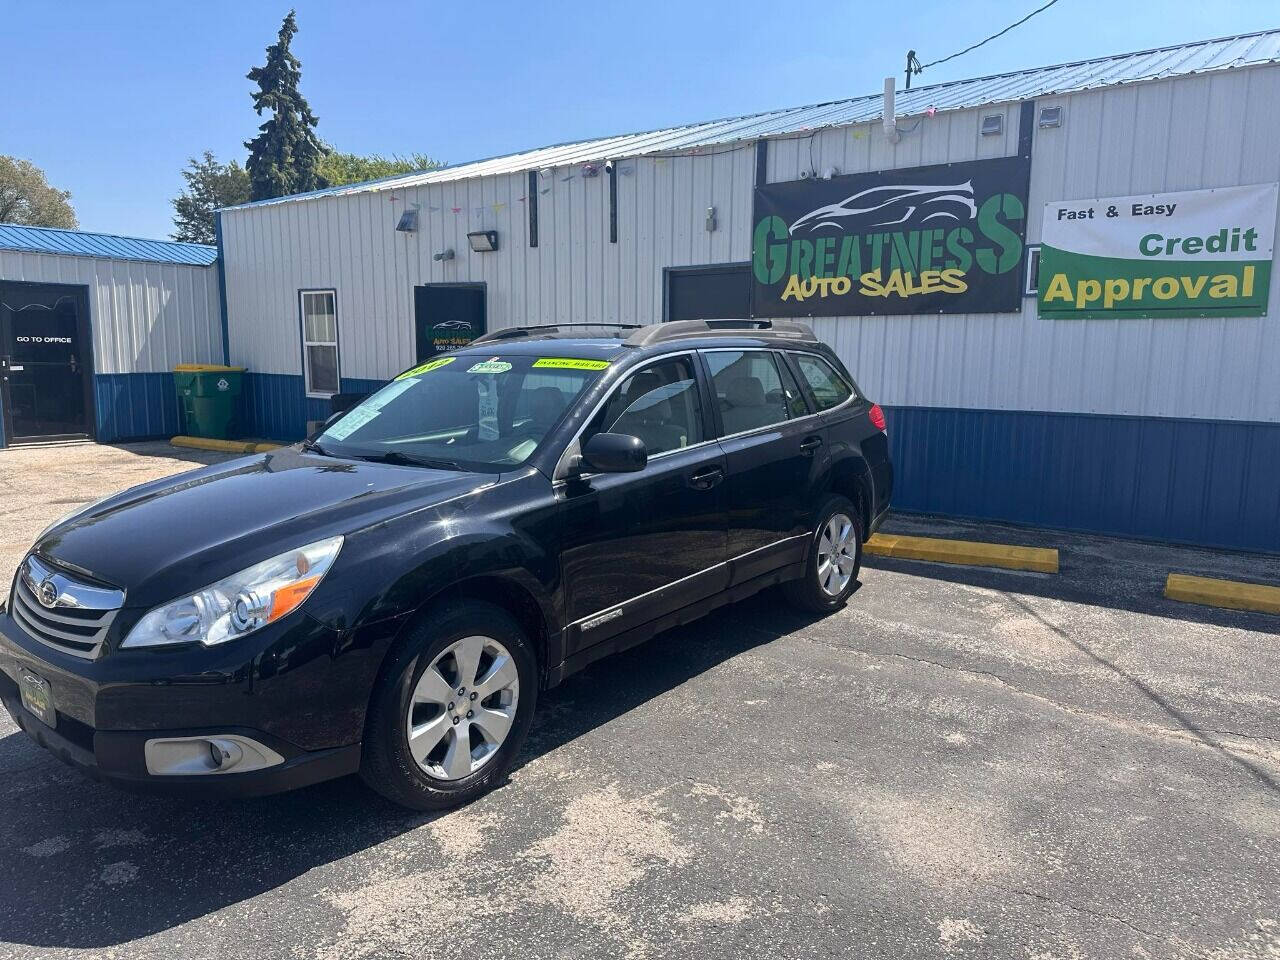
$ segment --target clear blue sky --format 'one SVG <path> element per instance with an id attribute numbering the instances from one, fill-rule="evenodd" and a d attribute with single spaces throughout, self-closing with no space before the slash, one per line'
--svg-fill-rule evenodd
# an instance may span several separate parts
<path id="1" fill-rule="evenodd" d="M 1043 0 L 936 0 L 799 3 L 753 0 L 571 0 L 479 0 L 407 4 L 297 0 L 300 31 L 293 46 L 303 65 L 302 89 L 319 119 L 321 137 L 346 151 L 426 154 L 453 163 L 553 143 L 876 92 L 889 73 L 900 74 L 906 50 L 913 47 L 925 63 L 966 46 L 1039 6 Z M 83 229 L 162 238 L 172 230 L 170 199 L 180 191 L 185 160 L 208 147 L 222 159 L 245 158 L 242 143 L 256 133 L 245 74 L 273 40 L 289 2 L 154 3 L 0 0 L 6 41 L 0 64 L 0 152 L 31 159 L 61 188 L 70 190 Z M 1273 0 L 1063 0 L 1005 37 L 919 77 L 921 84 L 1280 26 L 1280 9 Z"/>

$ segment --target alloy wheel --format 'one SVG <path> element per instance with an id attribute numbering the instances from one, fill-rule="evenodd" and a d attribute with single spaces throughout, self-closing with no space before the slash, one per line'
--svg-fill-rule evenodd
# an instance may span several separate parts
<path id="1" fill-rule="evenodd" d="M 469 776 L 490 761 L 505 741 L 515 719 L 519 696 L 518 669 L 507 648 L 494 638 L 473 635 L 456 641 L 439 654 L 418 679 L 410 699 L 406 728 L 410 753 L 420 768 L 434 779 L 453 781 Z"/>
<path id="2" fill-rule="evenodd" d="M 817 577 L 819 585 L 825 594 L 836 598 L 847 588 L 856 568 L 858 543 L 853 521 L 846 514 L 838 512 L 830 517 L 822 531 L 818 547 Z"/>

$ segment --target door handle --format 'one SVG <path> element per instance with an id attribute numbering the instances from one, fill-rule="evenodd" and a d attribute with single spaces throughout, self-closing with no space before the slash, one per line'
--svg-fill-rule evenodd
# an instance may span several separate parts
<path id="1" fill-rule="evenodd" d="M 710 490 L 724 479 L 724 470 L 719 467 L 712 467 L 690 475 L 687 482 L 690 487 L 697 490 Z"/>
<path id="2" fill-rule="evenodd" d="M 810 436 L 801 441 L 800 445 L 800 449 L 803 455 L 808 456 L 812 456 L 818 448 L 822 445 L 823 441 L 821 437 L 815 436 Z"/>

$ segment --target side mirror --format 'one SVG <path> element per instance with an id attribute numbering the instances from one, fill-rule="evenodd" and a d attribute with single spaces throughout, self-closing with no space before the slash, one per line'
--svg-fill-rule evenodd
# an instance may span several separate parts
<path id="1" fill-rule="evenodd" d="M 588 440 L 583 447 L 581 455 L 582 465 L 587 470 L 604 473 L 614 473 L 635 472 L 643 469 L 647 463 L 647 452 L 644 442 L 639 438 L 631 435 L 608 433 L 597 433 Z"/>

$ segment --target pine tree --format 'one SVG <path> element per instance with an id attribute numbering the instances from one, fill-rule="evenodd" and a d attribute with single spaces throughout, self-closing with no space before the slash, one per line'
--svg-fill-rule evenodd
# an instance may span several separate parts
<path id="1" fill-rule="evenodd" d="M 246 166 L 250 177 L 253 200 L 260 200 L 322 188 L 328 184 L 317 172 L 317 165 L 324 153 L 324 148 L 314 131 L 317 121 L 298 88 L 301 73 L 299 60 L 290 52 L 290 43 L 297 30 L 295 11 L 291 10 L 282 23 L 277 42 L 266 49 L 266 64 L 251 70 L 246 76 L 259 87 L 252 95 L 255 112 L 260 116 L 267 110 L 271 115 L 259 128 L 259 135 L 245 144 L 250 153 Z"/>
<path id="2" fill-rule="evenodd" d="M 210 151 L 206 150 L 201 159 L 191 158 L 188 169 L 182 172 L 188 188 L 172 201 L 175 211 L 173 240 L 209 244 L 217 242 L 213 215 L 217 209 L 248 202 L 250 198 L 249 174 L 234 160 L 224 164 L 219 162 Z"/>

